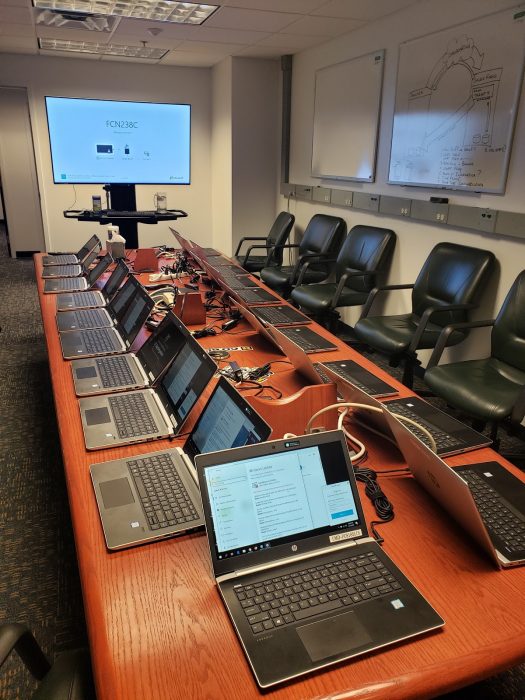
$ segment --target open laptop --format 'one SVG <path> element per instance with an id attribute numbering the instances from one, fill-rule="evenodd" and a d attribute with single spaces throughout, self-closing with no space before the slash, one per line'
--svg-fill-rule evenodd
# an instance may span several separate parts
<path id="1" fill-rule="evenodd" d="M 129 269 L 124 261 L 120 259 L 101 290 L 95 290 L 91 289 L 94 283 L 89 284 L 91 277 L 98 265 L 88 274 L 89 291 L 67 292 L 58 294 L 56 298 L 57 306 L 57 311 L 68 311 L 72 309 L 94 308 L 106 306 L 128 275 Z M 63 281 L 77 281 L 82 282 L 85 278 L 69 278 Z M 63 280 L 47 280 L 46 284 L 53 284 Z"/>
<path id="2" fill-rule="evenodd" d="M 181 534 L 204 524 L 194 461 L 195 455 L 212 450 L 229 449 L 266 440 L 272 430 L 245 400 L 225 379 L 221 377 L 183 447 L 92 465 L 90 471 L 108 549 L 119 549 Z M 162 480 L 169 485 L 164 488 L 159 484 Z"/>
<path id="3" fill-rule="evenodd" d="M 95 247 L 98 253 L 101 249 L 101 242 L 97 235 L 93 235 L 81 248 L 76 254 L 72 253 L 50 254 L 42 257 L 42 264 L 45 266 L 80 264 Z"/>
<path id="4" fill-rule="evenodd" d="M 490 445 L 490 439 L 420 398 L 416 396 L 396 399 L 388 399 L 380 402 L 354 384 L 332 371 L 325 362 L 324 367 L 325 373 L 336 383 L 338 391 L 347 402 L 366 404 L 376 408 L 386 407 L 390 412 L 412 420 L 430 432 L 436 444 L 438 454 L 443 457 L 476 449 Z M 363 425 L 375 429 L 390 439 L 394 439 L 390 426 L 383 413 L 358 409 L 351 416 Z M 431 444 L 427 435 L 412 424 L 407 423 L 407 428 L 427 444 Z"/>
<path id="5" fill-rule="evenodd" d="M 443 620 L 369 535 L 343 431 L 329 431 L 295 438 L 268 442 L 232 450 L 197 455 L 196 462 L 213 570 L 219 590 L 258 683 L 264 688 L 441 627 Z"/>
<path id="6" fill-rule="evenodd" d="M 57 325 L 59 332 L 99 328 L 108 328 L 116 325 L 121 320 L 124 313 L 134 294 L 140 289 L 144 289 L 134 276 L 129 276 L 127 280 L 119 289 L 105 307 L 101 307 L 85 309 L 64 311 L 56 314 Z"/>
<path id="7" fill-rule="evenodd" d="M 160 324 L 143 344 L 136 354 L 132 353 L 74 360 L 71 365 L 75 391 L 77 396 L 86 396 L 142 388 L 153 385 L 167 368 L 189 336 L 189 332 L 172 312 L 168 312 Z"/>
<path id="8" fill-rule="evenodd" d="M 286 304 L 280 304 L 273 306 L 258 306 L 254 305 L 250 307 L 252 311 L 262 322 L 276 326 L 281 326 L 304 325 L 311 324 L 312 320 L 296 309 Z"/>
<path id="9" fill-rule="evenodd" d="M 120 321 L 115 327 L 60 332 L 59 337 L 64 359 L 70 359 L 127 352 L 153 309 L 154 303 L 146 291 L 134 277 L 129 277 L 132 281 L 131 288 L 133 292 Z M 123 297 L 122 302 L 127 302 L 127 297 Z"/>
<path id="10" fill-rule="evenodd" d="M 327 375 L 323 368 L 327 367 L 343 379 L 351 382 L 370 395 L 378 397 L 394 395 L 398 393 L 396 389 L 353 360 L 348 359 L 319 363 L 313 363 L 306 352 L 284 334 L 281 329 L 271 327 L 270 332 L 276 339 L 296 370 L 312 384 L 333 383 L 333 379 Z"/>
<path id="11" fill-rule="evenodd" d="M 214 362 L 207 353 L 192 337 L 179 351 L 169 368 L 155 388 L 78 399 L 87 450 L 100 449 L 158 439 L 178 434 L 191 410 L 201 395 L 217 368 Z"/>
<path id="12" fill-rule="evenodd" d="M 56 265 L 43 267 L 42 274 L 42 279 L 57 278 L 66 278 L 86 276 L 91 265 L 97 257 L 98 253 L 96 245 L 88 254 L 84 260 L 80 264 L 66 265 Z"/>
<path id="13" fill-rule="evenodd" d="M 236 288 L 230 287 L 227 280 L 223 283 L 229 294 L 235 299 L 250 305 L 273 304 L 279 303 L 282 300 L 277 296 L 264 289 L 258 288 Z"/>
<path id="14" fill-rule="evenodd" d="M 495 461 L 450 467 L 436 454 L 386 410 L 385 415 L 399 447 L 415 479 L 483 548 L 498 567 L 506 568 L 525 564 L 525 483 Z"/>
<path id="15" fill-rule="evenodd" d="M 48 278 L 44 280 L 44 286 L 43 290 L 44 294 L 58 294 L 64 292 L 84 291 L 90 289 L 113 262 L 111 255 L 107 254 L 91 269 L 87 271 L 85 276 L 79 277 L 58 277 Z M 45 269 L 59 269 L 51 267 Z"/>

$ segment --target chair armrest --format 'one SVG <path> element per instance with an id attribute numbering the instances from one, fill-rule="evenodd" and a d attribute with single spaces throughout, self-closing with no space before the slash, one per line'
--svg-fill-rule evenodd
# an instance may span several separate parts
<path id="1" fill-rule="evenodd" d="M 300 284 L 299 280 L 302 280 L 309 265 L 314 262 L 326 262 L 331 259 L 326 254 L 318 253 L 305 253 L 299 257 L 295 264 L 294 269 L 290 278 L 290 284 Z M 294 282 L 297 276 L 299 275 L 297 282 Z"/>
<path id="2" fill-rule="evenodd" d="M 477 307 L 471 303 L 465 303 L 463 304 L 459 304 L 437 305 L 426 308 L 422 315 L 419 323 L 408 349 L 408 353 L 417 351 L 419 343 L 426 327 L 432 315 L 437 312 L 453 310 L 469 310 Z"/>
<path id="3" fill-rule="evenodd" d="M 447 325 L 441 332 L 426 368 L 427 370 L 437 365 L 445 348 L 447 345 L 448 339 L 454 330 L 488 327 L 493 326 L 495 322 L 495 318 L 488 320 L 483 320 L 457 323 Z"/>
<path id="4" fill-rule="evenodd" d="M 236 250 L 234 254 L 236 256 L 238 255 L 242 245 L 245 241 L 254 241 L 267 240 L 266 237 L 260 237 L 262 236 L 257 237 L 251 236 L 253 237 L 247 236 L 249 237 L 244 237 L 240 240 Z"/>
<path id="5" fill-rule="evenodd" d="M 330 308 L 334 309 L 337 307 L 340 297 L 348 279 L 352 277 L 363 276 L 371 276 L 375 277 L 376 273 L 375 271 L 355 271 L 351 272 L 343 273 L 340 279 L 337 287 L 333 297 L 330 303 Z"/>
<path id="6" fill-rule="evenodd" d="M 249 257 L 252 250 L 257 249 L 263 249 L 267 250 L 272 247 L 273 246 L 271 246 L 267 244 L 255 244 L 249 246 L 244 256 L 244 258 L 241 264 L 243 266 L 245 265 Z"/>
<path id="7" fill-rule="evenodd" d="M 306 272 L 309 266 L 315 260 L 307 260 L 301 264 L 301 261 L 305 258 L 311 256 L 316 258 L 319 257 L 317 254 L 305 254 L 303 257 L 302 255 L 299 262 L 300 268 L 299 275 L 297 279 L 296 286 L 301 285 L 304 278 Z M 322 262 L 327 263 L 336 262 L 336 258 L 323 258 Z"/>
<path id="8" fill-rule="evenodd" d="M 400 284 L 398 285 L 389 285 L 380 287 L 376 287 L 371 290 L 361 313 L 360 320 L 368 316 L 372 306 L 373 302 L 378 294 L 385 291 L 399 290 L 408 289 L 413 289 L 415 284 Z"/>
<path id="9" fill-rule="evenodd" d="M 14 648 L 27 668 L 34 677 L 40 680 L 45 676 L 50 669 L 50 665 L 32 634 L 26 626 L 18 623 L 8 623 L 0 625 L 0 667 Z"/>

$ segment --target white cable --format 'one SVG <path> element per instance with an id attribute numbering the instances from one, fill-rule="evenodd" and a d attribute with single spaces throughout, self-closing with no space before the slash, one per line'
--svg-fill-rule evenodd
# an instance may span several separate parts
<path id="1" fill-rule="evenodd" d="M 431 444 L 431 448 L 434 453 L 437 453 L 437 446 L 434 438 L 430 432 L 426 428 L 415 421 L 405 416 L 391 412 L 393 416 L 402 422 L 408 423 L 414 426 L 423 432 L 429 440 Z"/>

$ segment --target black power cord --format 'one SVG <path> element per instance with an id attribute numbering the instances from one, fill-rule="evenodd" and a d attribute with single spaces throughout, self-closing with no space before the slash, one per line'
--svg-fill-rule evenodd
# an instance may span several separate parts
<path id="1" fill-rule="evenodd" d="M 386 522 L 393 520 L 395 516 L 393 505 L 386 496 L 377 482 L 378 475 L 375 471 L 367 467 L 354 467 L 354 473 L 357 480 L 365 483 L 365 493 L 371 501 L 380 520 L 371 522 L 370 525 L 374 537 L 379 544 L 383 544 L 384 540 L 376 530 L 375 525 L 380 525 Z"/>

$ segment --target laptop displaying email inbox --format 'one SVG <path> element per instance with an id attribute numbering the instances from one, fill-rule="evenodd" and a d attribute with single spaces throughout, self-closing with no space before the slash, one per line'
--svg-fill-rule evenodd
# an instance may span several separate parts
<path id="1" fill-rule="evenodd" d="M 266 687 L 440 627 L 444 624 L 442 619 L 368 534 L 343 431 L 330 431 L 195 456 L 213 569 L 218 587 L 256 679 L 261 687 Z"/>
<path id="2" fill-rule="evenodd" d="M 525 564 L 525 484 L 498 463 L 493 461 L 451 467 L 395 418 L 388 410 L 384 413 L 401 451 L 415 479 L 479 544 L 488 554 L 498 567 L 505 568 Z"/>

